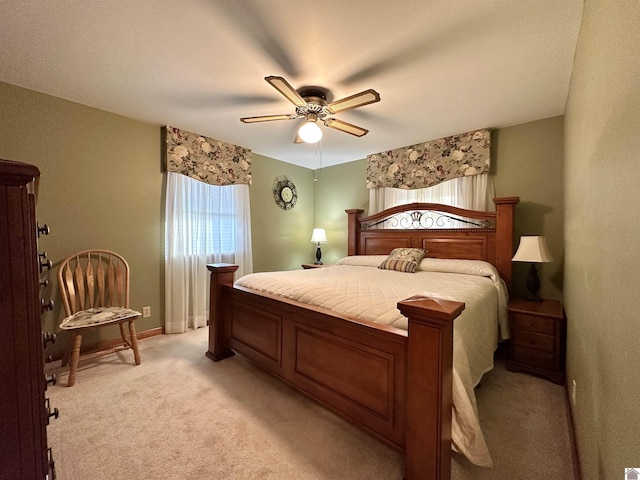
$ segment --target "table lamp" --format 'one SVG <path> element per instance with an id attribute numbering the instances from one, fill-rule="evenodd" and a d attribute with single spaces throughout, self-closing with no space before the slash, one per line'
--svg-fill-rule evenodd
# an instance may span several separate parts
<path id="1" fill-rule="evenodd" d="M 554 261 L 548 249 L 545 237 L 541 236 L 521 236 L 519 247 L 511 261 L 530 262 L 531 266 L 526 281 L 526 285 L 529 295 L 524 298 L 528 300 L 541 302 L 542 298 L 537 295 L 540 287 L 540 283 L 535 265 L 537 263 L 544 263 Z"/>
<path id="2" fill-rule="evenodd" d="M 320 243 L 327 243 L 327 239 L 325 229 L 319 228 L 314 228 L 312 233 L 311 242 L 317 243 L 316 256 L 316 262 L 313 263 L 317 265 L 322 265 L 321 258 L 321 252 Z"/>

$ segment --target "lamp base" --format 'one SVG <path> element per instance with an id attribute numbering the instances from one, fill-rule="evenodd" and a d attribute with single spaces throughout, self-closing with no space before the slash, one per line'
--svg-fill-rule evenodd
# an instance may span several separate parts
<path id="1" fill-rule="evenodd" d="M 313 263 L 316 265 L 320 265 L 324 264 L 321 261 L 321 251 L 319 243 L 316 252 L 316 262 Z"/>
<path id="2" fill-rule="evenodd" d="M 527 277 L 526 284 L 527 289 L 529 293 L 525 298 L 525 300 L 540 302 L 542 302 L 542 298 L 538 296 L 538 292 L 540 287 L 540 283 L 535 265 L 535 263 L 531 263 L 531 266 Z"/>

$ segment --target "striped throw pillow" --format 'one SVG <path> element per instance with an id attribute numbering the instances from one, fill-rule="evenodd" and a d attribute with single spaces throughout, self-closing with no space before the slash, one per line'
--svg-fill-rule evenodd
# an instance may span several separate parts
<path id="1" fill-rule="evenodd" d="M 415 248 L 396 248 L 391 251 L 389 255 L 377 268 L 403 272 L 414 273 L 419 263 L 426 254 L 426 250 Z"/>

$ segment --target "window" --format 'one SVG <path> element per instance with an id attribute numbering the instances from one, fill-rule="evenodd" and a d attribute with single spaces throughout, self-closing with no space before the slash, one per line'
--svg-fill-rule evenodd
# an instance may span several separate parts
<path id="1" fill-rule="evenodd" d="M 236 278 L 252 271 L 249 186 L 245 184 L 222 186 L 210 185 L 177 173 L 167 172 L 167 185 L 165 239 L 165 329 L 167 333 L 185 332 L 189 327 L 197 328 L 206 325 L 209 312 L 209 272 L 205 266 L 209 263 L 227 262 L 239 265 Z"/>
<path id="2" fill-rule="evenodd" d="M 214 186 L 203 184 L 205 189 L 198 188 L 189 194 L 194 197 L 185 205 L 185 209 L 179 217 L 175 219 L 179 230 L 184 236 L 184 244 L 174 243 L 173 255 L 185 255 L 218 254 L 233 255 L 236 250 L 237 218 L 234 209 L 232 186 L 226 187 Z M 181 246 L 185 247 L 180 250 Z"/>

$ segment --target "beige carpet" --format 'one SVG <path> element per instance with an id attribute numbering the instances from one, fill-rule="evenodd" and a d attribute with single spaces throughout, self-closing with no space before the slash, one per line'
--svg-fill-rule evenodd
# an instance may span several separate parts
<path id="1" fill-rule="evenodd" d="M 134 367 L 131 352 L 121 352 L 82 364 L 74 387 L 66 388 L 67 370 L 58 371 L 59 385 L 49 387 L 47 394 L 61 415 L 48 427 L 49 443 L 53 450 L 59 480 L 252 479 L 394 479 L 402 479 L 404 467 L 401 454 L 306 398 L 238 355 L 217 364 L 206 358 L 207 330 L 202 329 L 184 334 L 153 337 L 140 342 L 142 364 Z M 457 454 L 452 461 L 453 479 L 506 479 L 521 478 L 572 479 L 573 473 L 563 388 L 532 376 L 507 372 L 499 360 L 495 370 L 487 374 L 477 392 L 482 425 L 496 466 L 491 469 L 475 467 Z"/>

